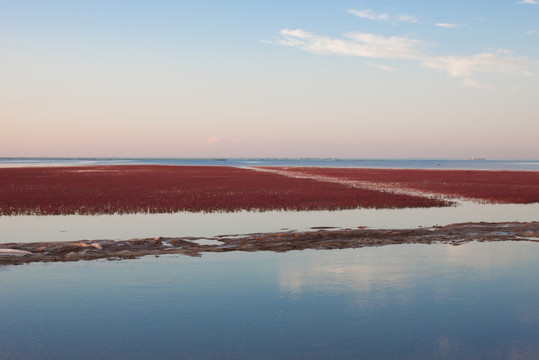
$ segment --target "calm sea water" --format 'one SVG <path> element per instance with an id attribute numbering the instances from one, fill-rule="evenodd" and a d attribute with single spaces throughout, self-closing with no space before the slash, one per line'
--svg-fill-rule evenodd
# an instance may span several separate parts
<path id="1" fill-rule="evenodd" d="M 370 228 L 413 228 L 473 221 L 503 222 L 508 221 L 539 221 L 539 203 L 531 204 L 511 204 L 497 205 L 466 202 L 454 207 L 398 209 L 359 209 L 335 211 L 309 211 L 287 212 L 282 211 L 260 212 L 210 213 L 138 214 L 82 216 L 75 215 L 63 216 L 0 216 L 0 244 L 10 242 L 67 241 L 107 239 L 124 240 L 135 238 L 152 238 L 157 236 L 172 237 L 191 236 L 212 237 L 217 235 L 268 232 L 276 232 L 284 230 L 294 230 L 303 231 L 318 226 L 326 226 L 338 228 L 355 228 L 359 226 L 366 226 Z"/>
<path id="2" fill-rule="evenodd" d="M 249 253 L 206 254 L 201 258 L 172 256 L 113 262 L 101 261 L 34 265 L 0 267 L 0 358 L 7 359 L 387 359 L 539 359 L 539 277 L 531 275 L 539 273 L 539 245 L 535 243 L 504 243 L 471 243 L 457 247 L 446 245 L 402 245 L 346 250 L 292 252 L 283 254 Z"/>
<path id="3" fill-rule="evenodd" d="M 539 160 L 520 160 L 516 159 L 496 160 L 471 160 L 457 159 L 453 160 L 443 159 L 366 159 L 308 158 L 260 158 L 256 159 L 242 158 L 201 159 L 193 158 L 0 158 L 0 167 L 27 166 L 63 166 L 96 165 L 113 165 L 124 164 L 139 165 L 143 164 L 164 165 L 239 166 L 304 166 L 329 167 L 389 168 L 445 169 L 520 170 L 539 170 Z"/>

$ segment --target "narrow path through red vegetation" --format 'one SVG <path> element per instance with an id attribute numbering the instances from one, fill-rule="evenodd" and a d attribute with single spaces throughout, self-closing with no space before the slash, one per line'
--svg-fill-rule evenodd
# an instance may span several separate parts
<path id="1" fill-rule="evenodd" d="M 526 204 L 539 202 L 539 171 L 497 171 L 475 170 L 430 170 L 408 169 L 374 169 L 352 168 L 295 168 L 270 168 L 270 170 L 277 170 L 290 173 L 293 177 L 297 174 L 307 175 L 313 178 L 321 177 L 334 179 L 346 182 L 356 182 L 358 186 L 365 184 L 371 189 L 375 187 L 389 191 L 396 189 L 424 192 L 426 194 L 435 194 L 450 198 L 459 198 L 491 203 L 515 203 Z"/>

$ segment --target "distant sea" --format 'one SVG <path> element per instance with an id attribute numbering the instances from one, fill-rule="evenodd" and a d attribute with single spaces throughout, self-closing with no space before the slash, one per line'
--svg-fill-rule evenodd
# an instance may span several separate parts
<path id="1" fill-rule="evenodd" d="M 377 168 L 428 169 L 453 169 L 488 170 L 522 170 L 539 171 L 539 160 L 499 159 L 494 160 L 488 159 L 354 159 L 326 158 L 45 158 L 41 157 L 31 158 L 5 158 L 0 158 L 0 167 L 45 166 L 81 166 L 104 165 L 185 165 L 208 166 L 290 166 L 323 167 Z"/>

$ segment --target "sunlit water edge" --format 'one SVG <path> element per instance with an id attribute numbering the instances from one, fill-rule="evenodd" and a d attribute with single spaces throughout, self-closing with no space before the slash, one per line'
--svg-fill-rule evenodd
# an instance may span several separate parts
<path id="1" fill-rule="evenodd" d="M 213 237 L 218 235 L 289 231 L 303 231 L 322 226 L 341 228 L 356 228 L 362 226 L 373 228 L 413 228 L 464 222 L 494 222 L 517 221 L 526 222 L 538 220 L 539 204 L 480 204 L 472 202 L 463 202 L 456 206 L 436 208 L 388 209 L 362 209 L 331 211 L 279 211 L 257 212 L 242 211 L 231 213 L 195 213 L 183 212 L 168 214 L 83 215 L 49 216 L 0 216 L 0 243 L 20 242 L 41 242 L 107 239 L 120 240 L 161 236 L 166 237 Z"/>

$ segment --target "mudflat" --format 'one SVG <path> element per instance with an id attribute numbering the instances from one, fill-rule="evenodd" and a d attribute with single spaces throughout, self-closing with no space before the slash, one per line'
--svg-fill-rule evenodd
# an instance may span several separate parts
<path id="1" fill-rule="evenodd" d="M 13 265 L 37 262 L 59 262 L 104 259 L 115 260 L 136 258 L 149 255 L 181 254 L 191 256 L 201 256 L 204 252 L 259 251 L 285 252 L 294 250 L 315 249 L 319 250 L 369 247 L 402 244 L 427 244 L 438 243 L 456 246 L 472 241 L 526 241 L 539 242 L 539 222 L 461 223 L 440 226 L 411 229 L 371 229 L 367 228 L 345 229 L 319 229 L 315 231 L 297 232 L 293 231 L 270 233 L 260 233 L 240 235 L 223 235 L 210 238 L 180 237 L 159 237 L 116 241 L 108 240 L 57 242 L 13 243 L 0 244 L 0 265 Z"/>

